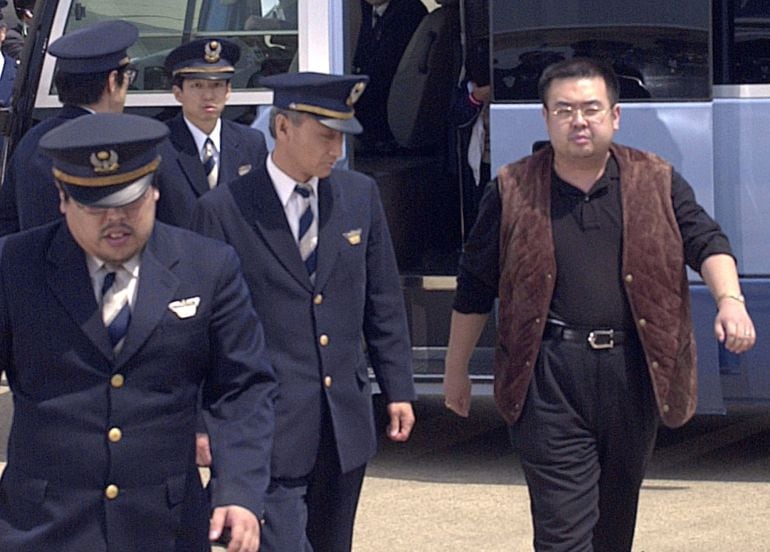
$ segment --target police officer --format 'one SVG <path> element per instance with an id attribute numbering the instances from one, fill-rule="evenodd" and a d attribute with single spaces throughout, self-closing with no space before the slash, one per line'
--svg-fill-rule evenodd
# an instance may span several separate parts
<path id="1" fill-rule="evenodd" d="M 0 373 L 6 373 L 16 406 L 8 445 L 8 463 L 0 482 L 0 549 L 18 552 L 140 550 L 199 552 L 210 551 L 209 538 L 219 538 L 225 525 L 231 528 L 230 552 L 256 552 L 259 542 L 258 520 L 267 483 L 273 419 L 274 372 L 266 358 L 262 331 L 232 248 L 187 231 L 154 222 L 158 190 L 151 184 L 159 159 L 155 146 L 168 134 L 165 125 L 152 119 L 124 114 L 97 114 L 72 120 L 45 135 L 39 144 L 53 157 L 63 219 L 0 239 Z M 209 509 L 195 462 L 195 429 L 201 388 L 201 409 L 210 432 L 216 469 L 210 485 L 213 513 Z"/>
<path id="2" fill-rule="evenodd" d="M 10 161 L 5 180 L 0 190 L 0 236 L 37 226 L 55 220 L 60 216 L 58 196 L 51 174 L 51 159 L 37 147 L 42 136 L 52 129 L 76 117 L 97 112 L 122 112 L 128 88 L 137 72 L 130 64 L 127 51 L 135 42 L 138 36 L 137 28 L 125 21 L 104 21 L 67 34 L 52 43 L 47 51 L 58 59 L 55 83 L 59 99 L 64 105 L 56 116 L 43 121 L 28 131 L 18 144 Z"/>
<path id="3" fill-rule="evenodd" d="M 339 552 L 350 550 L 354 519 L 366 464 L 375 452 L 376 439 L 366 355 L 361 344 L 363 335 L 373 369 L 386 400 L 390 422 L 388 434 L 393 441 L 406 441 L 415 422 L 411 404 L 414 397 L 408 329 L 395 256 L 375 181 L 357 172 L 332 169 L 342 152 L 343 134 L 362 131 L 352 107 L 364 89 L 367 77 L 298 73 L 264 77 L 259 83 L 274 90 L 271 130 L 277 144 L 265 163 L 252 172 L 201 197 L 193 218 L 194 228 L 232 244 L 239 253 L 257 312 L 264 313 L 267 345 L 279 382 L 270 485 L 266 500 L 262 552 L 298 551 Z"/>
<path id="4" fill-rule="evenodd" d="M 164 159 L 158 175 L 158 186 L 162 193 L 158 206 L 158 219 L 175 225 L 188 226 L 191 212 L 196 199 L 215 186 L 245 174 L 263 162 L 267 153 L 264 137 L 259 131 L 222 118 L 222 113 L 232 91 L 231 82 L 240 53 L 238 45 L 225 39 L 205 38 L 186 43 L 171 51 L 165 61 L 165 69 L 172 78 L 172 90 L 175 98 L 182 106 L 181 113 L 167 122 L 171 131 L 170 142 L 162 145 L 161 152 Z"/>

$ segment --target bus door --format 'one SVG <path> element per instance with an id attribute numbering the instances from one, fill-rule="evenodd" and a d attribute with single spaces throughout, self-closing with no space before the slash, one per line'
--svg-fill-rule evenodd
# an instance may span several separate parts
<path id="1" fill-rule="evenodd" d="M 728 235 L 738 259 L 742 288 L 758 334 L 757 343 L 751 351 L 739 357 L 722 351 L 721 364 L 724 398 L 730 403 L 767 405 L 770 400 L 770 373 L 767 360 L 770 356 L 770 208 L 767 198 L 770 191 L 770 94 L 770 3 L 763 1 L 747 0 L 715 0 L 713 4 L 714 16 L 714 90 L 715 206 L 717 218 Z"/>
<path id="2" fill-rule="evenodd" d="M 412 32 L 404 49 L 395 60 L 396 67 L 381 106 L 387 115 L 378 121 L 387 130 L 377 129 L 376 139 L 364 136 L 351 140 L 351 166 L 356 170 L 371 175 L 377 181 L 392 237 L 403 284 L 412 341 L 415 377 L 419 393 L 432 392 L 440 388 L 456 280 L 458 260 L 462 249 L 463 219 L 461 175 L 452 103 L 458 93 L 467 98 L 468 90 L 459 84 L 463 77 L 462 25 L 465 20 L 464 2 L 457 0 L 424 0 L 427 13 Z M 346 52 L 346 72 L 367 72 L 361 61 L 367 57 L 358 42 L 362 24 L 362 8 L 368 9 L 361 0 L 345 0 L 349 40 Z M 476 382 L 490 383 L 493 363 L 494 323 L 492 319 L 471 364 L 472 376 Z M 370 118 L 362 117 L 365 136 Z M 486 10 L 479 19 L 486 21 Z"/>

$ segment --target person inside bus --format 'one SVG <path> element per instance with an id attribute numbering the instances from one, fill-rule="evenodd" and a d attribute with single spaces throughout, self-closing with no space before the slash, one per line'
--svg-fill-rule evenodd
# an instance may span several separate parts
<path id="1" fill-rule="evenodd" d="M 170 52 L 163 63 L 172 80 L 172 92 L 182 110 L 167 122 L 170 129 L 170 140 L 161 144 L 162 163 L 157 176 L 158 187 L 161 192 L 157 213 L 159 220 L 182 227 L 189 226 L 190 218 L 196 199 L 217 185 L 246 174 L 263 161 L 267 154 L 264 136 L 259 131 L 221 117 L 232 91 L 231 82 L 241 51 L 235 42 L 220 38 L 201 38 L 181 45 Z"/>
<path id="2" fill-rule="evenodd" d="M 499 291 L 498 342 L 494 381 L 496 404 L 509 426 L 511 440 L 520 459 L 529 489 L 537 552 L 618 552 L 631 551 L 641 482 L 654 445 L 659 420 L 671 428 L 683 425 L 694 413 L 696 405 L 695 348 L 686 265 L 699 272 L 713 295 L 717 311 L 714 323 L 715 336 L 730 352 L 743 353 L 753 346 L 757 336 L 743 298 L 730 245 L 719 226 L 696 201 L 691 187 L 663 158 L 612 142 L 620 123 L 619 86 L 613 69 L 587 59 L 573 58 L 547 67 L 538 84 L 550 143 L 530 156 L 501 168 L 487 190 L 461 262 L 446 358 L 444 387 L 446 406 L 461 416 L 469 416 L 471 389 L 467 363 Z"/>
<path id="3" fill-rule="evenodd" d="M 34 15 L 33 14 L 35 0 L 14 0 L 14 9 L 18 23 L 12 28 L 8 29 L 6 41 L 2 44 L 2 52 L 15 60 L 17 64 L 20 62 L 22 52 L 29 32 L 29 28 L 32 24 Z"/>
<path id="4" fill-rule="evenodd" d="M 206 235 L 228 241 L 239 254 L 257 312 L 262 314 L 268 350 L 279 380 L 270 488 L 267 493 L 261 552 L 307 551 L 322 552 L 350 552 L 354 520 L 367 462 L 375 452 L 377 439 L 365 349 L 386 403 L 389 420 L 388 437 L 395 442 L 407 441 L 415 420 L 411 403 L 415 398 L 408 327 L 396 261 L 376 182 L 360 173 L 332 168 L 342 153 L 344 134 L 361 132 L 353 106 L 365 88 L 366 76 L 299 72 L 264 77 L 259 84 L 274 91 L 271 125 L 276 144 L 269 157 L 255 170 L 199 198 L 193 217 L 193 228 Z"/>
<path id="5" fill-rule="evenodd" d="M 379 152 L 390 151 L 397 147 L 388 122 L 387 106 L 391 83 L 397 70 L 402 56 L 413 34 L 428 11 L 420 0 L 361 0 L 362 17 L 353 62 L 353 73 L 358 74 L 369 75 L 369 82 L 366 91 L 358 103 L 356 113 L 363 127 L 363 131 L 358 138 L 363 149 Z"/>
<path id="6" fill-rule="evenodd" d="M 138 39 L 138 29 L 130 23 L 119 20 L 100 22 L 64 35 L 50 44 L 47 52 L 58 59 L 54 80 L 59 100 L 63 105 L 57 115 L 41 122 L 27 132 L 19 142 L 10 160 L 0 192 L 0 236 L 45 224 L 60 217 L 58 194 L 53 180 L 50 157 L 38 148 L 38 143 L 43 135 L 52 129 L 74 118 L 97 112 L 122 112 L 128 88 L 136 75 L 136 71 L 130 63 L 127 51 Z"/>
<path id="7" fill-rule="evenodd" d="M 7 54 L 0 53 L 0 108 L 6 107 L 10 107 L 14 83 L 17 71 L 17 65 L 15 60 Z M 8 29 L 7 24 L 4 20 L 0 19 L 0 45 L 4 42 L 6 38 Z M 0 137 L 0 144 L 2 140 Z"/>

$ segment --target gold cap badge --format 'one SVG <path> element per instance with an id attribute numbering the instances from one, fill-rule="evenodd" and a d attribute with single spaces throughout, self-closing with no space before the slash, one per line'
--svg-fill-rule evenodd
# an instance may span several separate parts
<path id="1" fill-rule="evenodd" d="M 366 87 L 366 82 L 362 81 L 358 81 L 352 88 L 346 102 L 347 105 L 352 107 L 358 100 L 364 91 Z"/>
<path id="2" fill-rule="evenodd" d="M 206 62 L 211 63 L 215 63 L 219 62 L 222 52 L 222 47 L 221 42 L 214 40 L 208 42 L 205 46 L 204 51 L 204 58 Z"/>
<path id="3" fill-rule="evenodd" d="M 93 167 L 95 172 L 99 174 L 115 172 L 120 166 L 118 162 L 118 155 L 116 151 L 112 150 L 100 150 L 102 151 L 95 152 L 90 155 L 90 162 Z"/>

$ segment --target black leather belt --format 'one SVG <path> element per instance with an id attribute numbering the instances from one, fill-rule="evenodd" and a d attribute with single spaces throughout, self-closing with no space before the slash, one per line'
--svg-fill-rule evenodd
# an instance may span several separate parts
<path id="1" fill-rule="evenodd" d="M 549 339 L 559 339 L 567 341 L 586 343 L 590 348 L 598 350 L 605 349 L 610 349 L 618 345 L 622 345 L 626 340 L 627 332 L 609 329 L 587 330 L 567 327 L 554 324 L 547 324 L 544 334 L 544 338 Z"/>

